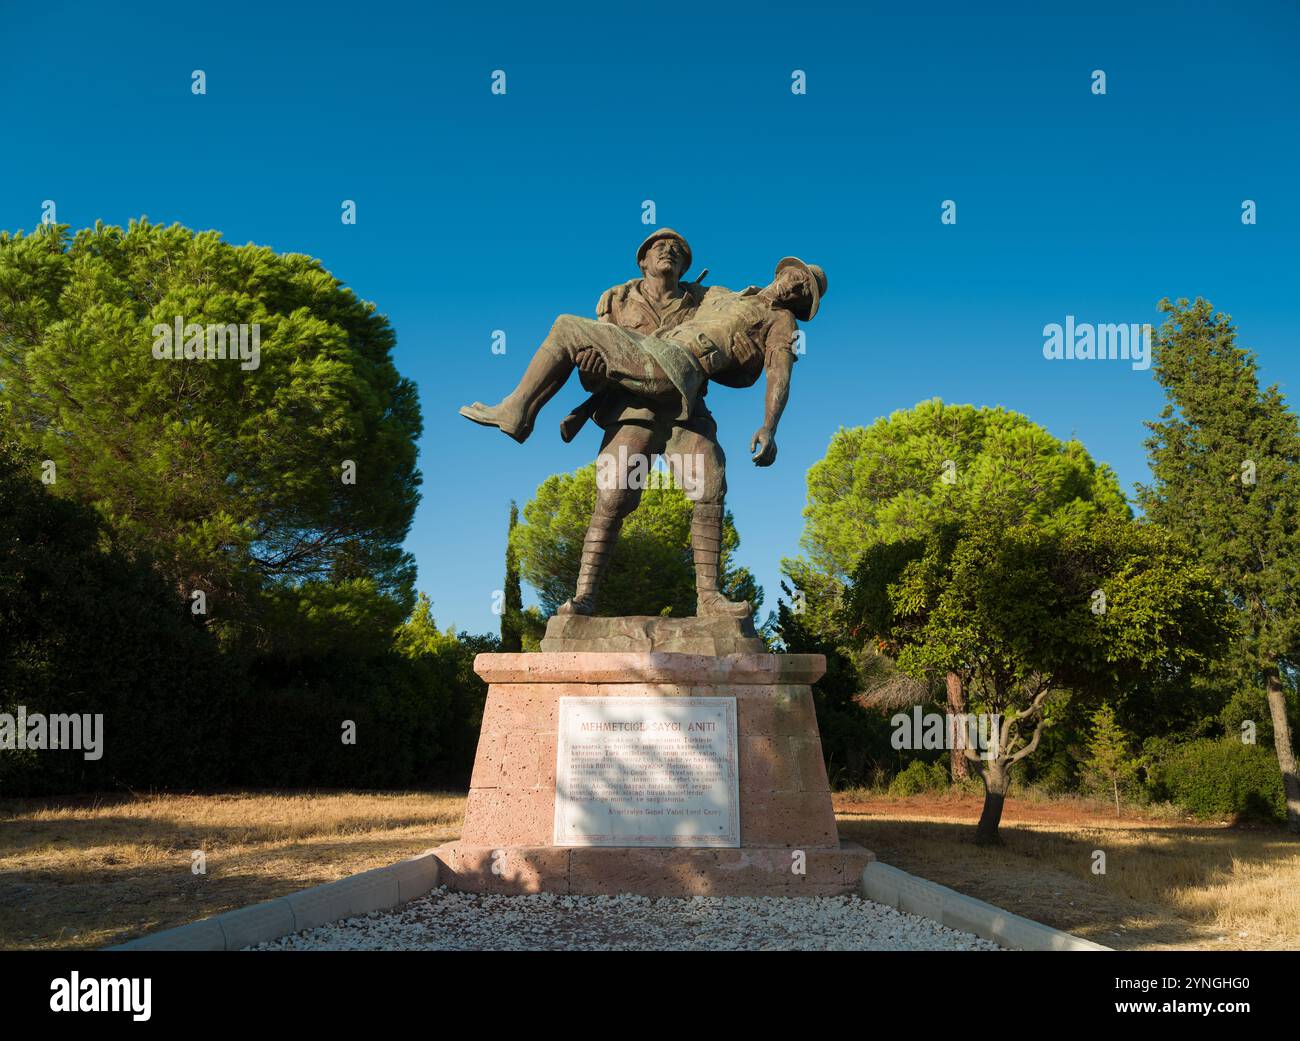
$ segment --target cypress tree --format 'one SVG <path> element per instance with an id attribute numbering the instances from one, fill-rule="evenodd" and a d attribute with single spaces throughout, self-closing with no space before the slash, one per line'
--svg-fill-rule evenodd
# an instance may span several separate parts
<path id="1" fill-rule="evenodd" d="M 517 653 L 522 651 L 522 596 L 519 564 L 511 537 L 518 523 L 518 505 L 511 501 L 506 554 L 506 570 L 504 588 L 504 600 L 501 621 L 501 652 L 506 653 Z"/>
<path id="2" fill-rule="evenodd" d="M 1209 302 L 1198 298 L 1194 303 L 1161 301 L 1160 309 L 1170 314 L 1153 345 L 1154 372 L 1168 400 L 1146 443 L 1154 481 L 1139 489 L 1139 502 L 1149 518 L 1182 536 L 1222 585 L 1240 620 L 1239 660 L 1264 685 L 1271 717 L 1275 750 L 1284 785 L 1289 829 L 1300 833 L 1300 786 L 1288 717 L 1285 678 L 1293 678 L 1300 663 L 1300 428 L 1276 385 L 1260 389 L 1254 354 L 1238 346 L 1230 316 L 1215 312 Z"/>

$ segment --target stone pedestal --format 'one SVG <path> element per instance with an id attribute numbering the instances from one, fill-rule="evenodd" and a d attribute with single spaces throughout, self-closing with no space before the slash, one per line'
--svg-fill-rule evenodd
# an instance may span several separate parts
<path id="1" fill-rule="evenodd" d="M 539 649 L 543 652 L 612 652 L 651 651 L 716 656 L 739 654 L 766 654 L 766 644 L 758 637 L 751 618 L 738 619 L 724 616 L 679 618 L 652 616 L 596 617 L 574 615 L 555 615 L 549 621 Z"/>
<path id="2" fill-rule="evenodd" d="M 478 655 L 474 670 L 490 684 L 461 839 L 436 850 L 451 888 L 476 892 L 675 895 L 837 895 L 858 891 L 863 866 L 874 858 L 867 849 L 839 842 L 809 685 L 825 672 L 824 656 L 751 653 L 721 655 L 635 650 Z M 559 700 L 564 697 L 607 698 L 735 698 L 740 845 L 732 848 L 641 848 L 555 845 L 554 837 Z M 614 635 L 635 641 L 639 619 L 584 619 L 589 631 L 592 623 L 634 623 Z"/>

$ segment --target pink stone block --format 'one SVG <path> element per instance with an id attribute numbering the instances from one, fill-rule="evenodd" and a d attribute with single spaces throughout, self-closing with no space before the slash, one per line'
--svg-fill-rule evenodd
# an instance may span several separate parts
<path id="1" fill-rule="evenodd" d="M 539 786 L 553 791 L 556 783 L 557 749 L 558 741 L 557 733 L 539 734 Z"/>
<path id="2" fill-rule="evenodd" d="M 484 726 L 481 730 L 470 783 L 471 789 L 494 788 L 498 786 L 502 761 L 505 753 L 506 732 L 494 726 Z"/>
<path id="3" fill-rule="evenodd" d="M 790 739 L 783 739 L 767 735 L 740 737 L 740 759 L 739 784 L 742 795 L 777 792 L 795 792 L 801 790 L 801 767 Z"/>
<path id="4" fill-rule="evenodd" d="M 484 709 L 484 728 L 491 721 L 493 728 L 505 731 L 522 730 L 552 731 L 556 725 L 555 696 L 524 684 L 501 684 L 490 686 Z"/>
<path id="5" fill-rule="evenodd" d="M 815 711 L 810 688 L 805 686 L 792 686 L 784 685 L 772 688 L 771 702 L 774 720 L 771 733 L 778 736 L 805 737 L 818 734 Z"/>
<path id="6" fill-rule="evenodd" d="M 800 863 L 790 850 L 767 848 L 717 850 L 513 847 L 509 848 L 474 847 L 455 842 L 434 851 L 447 869 L 442 875 L 451 888 L 473 892 L 524 893 L 543 891 L 587 895 L 609 895 L 633 891 L 644 896 L 739 895 L 842 895 L 860 890 L 862 869 L 875 857 L 863 848 L 851 845 L 806 850 Z"/>
<path id="7" fill-rule="evenodd" d="M 461 837 L 463 841 L 472 845 L 501 846 L 549 845 L 553 834 L 554 791 L 543 788 L 496 788 L 470 792 L 467 801 L 466 818 Z"/>
<path id="8" fill-rule="evenodd" d="M 833 847 L 838 845 L 838 834 L 829 795 L 825 793 L 772 793 L 752 793 L 741 799 L 741 846 Z"/>
<path id="9" fill-rule="evenodd" d="M 611 895 L 629 892 L 647 896 L 673 896 L 707 894 L 714 891 L 716 851 L 695 849 L 676 850 L 612 849 L 587 847 L 578 850 L 578 856 L 571 856 L 569 882 L 571 893 L 586 895 Z"/>
<path id="10" fill-rule="evenodd" d="M 670 697 L 678 697 L 693 696 L 693 688 L 688 685 L 668 683 L 630 683 L 600 683 L 589 686 L 581 696 L 615 697 L 624 696 L 651 697 L 655 696 Z"/>
<path id="11" fill-rule="evenodd" d="M 823 655 L 740 654 L 717 656 L 653 652 L 606 653 L 602 652 L 566 653 L 538 653 L 516 654 L 479 654 L 474 663 L 475 672 L 488 683 L 619 683 L 652 682 L 695 684 L 731 683 L 746 684 L 799 683 L 815 683 L 825 673 L 826 663 Z"/>
<path id="12" fill-rule="evenodd" d="M 533 788 L 541 785 L 541 752 L 544 735 L 541 731 L 513 731 L 506 734 L 505 749 L 501 764 L 499 786 L 503 788 Z"/>
<path id="13" fill-rule="evenodd" d="M 436 849 L 435 853 L 448 870 L 442 878 L 449 887 L 460 891 L 481 893 L 523 894 L 541 892 L 568 893 L 568 849 L 541 847 L 472 847 L 454 843 Z"/>
<path id="14" fill-rule="evenodd" d="M 771 736 L 775 731 L 775 711 L 771 698 L 762 698 L 737 699 L 737 719 L 738 731 L 741 736 Z M 708 696 L 698 692 L 695 696 Z M 703 690 L 697 687 L 697 691 Z"/>
<path id="15" fill-rule="evenodd" d="M 830 787 L 819 735 L 815 733 L 809 736 L 789 738 L 792 748 L 792 755 L 799 765 L 801 789 L 807 792 L 823 792 L 830 796 Z"/>

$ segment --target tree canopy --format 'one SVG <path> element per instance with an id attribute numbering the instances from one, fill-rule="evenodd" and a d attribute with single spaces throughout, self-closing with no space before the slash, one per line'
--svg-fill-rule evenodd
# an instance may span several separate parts
<path id="1" fill-rule="evenodd" d="M 311 603 L 305 613 L 371 612 L 380 598 L 394 601 L 397 622 L 413 604 L 414 563 L 401 547 L 419 497 L 415 442 L 422 428 L 415 386 L 397 373 L 390 356 L 396 338 L 386 319 L 308 256 L 224 243 L 218 234 L 140 221 L 124 229 L 99 223 L 70 237 L 65 226 L 47 226 L 30 235 L 0 233 L 0 418 L 24 445 L 57 468 L 53 492 L 92 505 L 110 523 L 126 552 L 147 553 L 179 592 L 204 591 L 212 618 L 264 635 L 277 630 L 258 618 L 286 594 Z M 160 328 L 257 327 L 260 346 L 256 364 L 205 355 L 177 360 L 155 356 Z"/>
<path id="2" fill-rule="evenodd" d="M 604 616 L 669 614 L 687 618 L 695 613 L 694 567 L 690 541 L 692 503 L 666 472 L 662 473 L 644 490 L 639 507 L 625 521 L 600 589 L 598 613 Z M 523 521 L 512 529 L 511 538 L 524 579 L 537 590 L 544 614 L 550 615 L 573 594 L 579 569 L 583 541 L 596 501 L 596 470 L 594 462 L 573 472 L 549 476 L 523 510 Z M 731 559 L 740 541 L 731 513 L 724 516 L 720 587 L 729 600 L 749 600 L 756 611 L 762 600 L 762 592 L 747 569 L 734 566 Z"/>
<path id="3" fill-rule="evenodd" d="M 977 836 L 995 842 L 1009 769 L 1037 748 L 1053 695 L 1068 692 L 1096 700 L 1150 672 L 1183 674 L 1206 663 L 1220 651 L 1231 629 L 1230 615 L 1211 574 L 1192 563 L 1173 536 L 1153 526 L 1108 517 L 1078 529 L 1052 531 L 1026 524 L 1005 528 L 993 520 L 941 527 L 925 539 L 876 544 L 861 560 L 847 599 L 847 622 L 860 639 L 875 639 L 905 672 L 918 677 L 953 672 L 961 675 L 971 708 L 1000 718 L 998 753 L 988 760 L 965 754 L 980 771 L 988 795 Z"/>
<path id="4" fill-rule="evenodd" d="M 1094 461 L 1079 440 L 1062 441 L 1021 414 L 1003 409 L 946 404 L 936 398 L 881 418 L 866 427 L 842 428 L 832 437 L 825 456 L 810 468 L 802 545 L 816 571 L 846 581 L 864 550 L 871 545 L 920 535 L 978 510 L 989 522 L 1009 525 L 1028 523 L 1053 531 L 1081 527 L 1098 515 L 1128 516 L 1128 507 L 1113 471 Z"/>
<path id="5" fill-rule="evenodd" d="M 789 626 L 790 615 L 782 615 L 781 636 L 787 647 L 803 649 L 811 633 L 833 658 L 843 657 L 869 699 L 884 689 L 896 690 L 909 685 L 885 656 L 844 641 L 839 601 L 862 555 L 876 546 L 927 537 L 946 525 L 964 523 L 976 517 L 1001 526 L 1029 524 L 1051 532 L 1081 527 L 1097 517 L 1127 517 L 1131 514 L 1114 473 L 1106 466 L 1095 462 L 1080 442 L 1060 440 L 1021 414 L 1003 409 L 947 404 L 932 398 L 863 427 L 841 428 L 832 438 L 824 457 L 809 470 L 802 558 L 783 561 L 783 569 L 796 596 L 799 626 Z M 963 712 L 964 696 L 957 673 L 943 677 L 950 712 Z M 966 775 L 966 762 L 956 751 L 950 760 L 954 781 Z M 922 698 L 933 684 L 910 684 L 913 695 Z"/>

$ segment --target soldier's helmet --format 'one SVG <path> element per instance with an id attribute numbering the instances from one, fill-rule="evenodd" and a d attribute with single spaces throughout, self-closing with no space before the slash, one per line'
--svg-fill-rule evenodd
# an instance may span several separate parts
<path id="1" fill-rule="evenodd" d="M 688 242 L 681 234 L 670 228 L 665 227 L 657 230 L 647 237 L 639 246 L 636 253 L 636 262 L 639 267 L 652 243 L 663 238 L 670 238 L 676 240 L 683 250 L 685 257 L 685 265 L 679 274 L 684 275 L 691 265 L 692 261 L 692 253 Z"/>
<path id="2" fill-rule="evenodd" d="M 824 271 L 820 266 L 806 263 L 795 257 L 785 257 L 777 263 L 774 278 L 790 267 L 799 268 L 806 276 L 805 281 L 809 287 L 809 301 L 806 308 L 794 312 L 797 319 L 807 322 L 817 313 L 821 298 L 827 292 L 827 279 Z"/>

